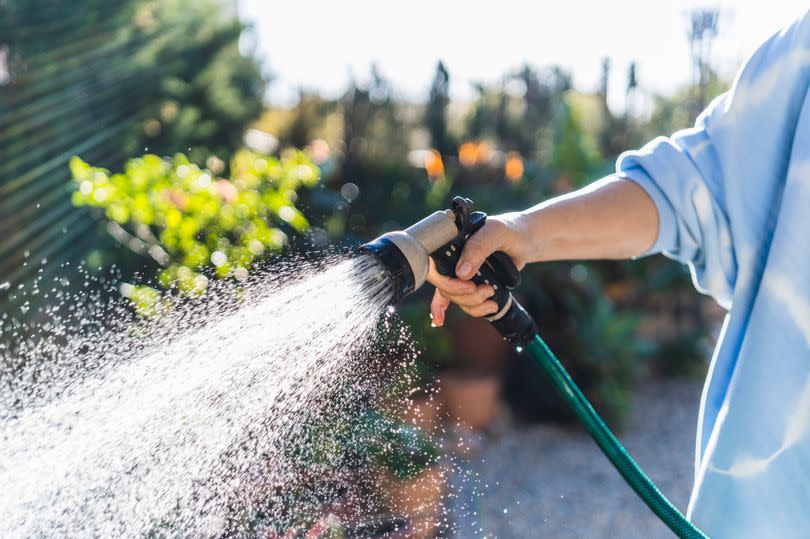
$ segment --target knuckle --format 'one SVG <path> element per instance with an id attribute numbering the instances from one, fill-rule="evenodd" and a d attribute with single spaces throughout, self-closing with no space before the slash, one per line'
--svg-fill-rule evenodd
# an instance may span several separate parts
<path id="1" fill-rule="evenodd" d="M 489 300 L 482 303 L 479 307 L 479 312 L 480 312 L 479 316 L 485 316 L 490 314 L 494 314 L 497 310 L 497 304 L 493 301 Z"/>
<path id="2" fill-rule="evenodd" d="M 452 301 L 458 305 L 470 308 L 474 307 L 481 303 L 475 296 L 469 295 L 460 295 L 452 297 Z"/>
<path id="3" fill-rule="evenodd" d="M 484 285 L 479 287 L 477 291 L 477 295 L 482 302 L 490 297 L 494 294 L 494 290 L 492 286 L 488 285 Z"/>
<path id="4" fill-rule="evenodd" d="M 479 252 L 485 250 L 486 245 L 482 237 L 478 234 L 474 234 L 468 239 L 466 243 L 465 248 L 469 250 L 470 254 L 479 254 Z"/>

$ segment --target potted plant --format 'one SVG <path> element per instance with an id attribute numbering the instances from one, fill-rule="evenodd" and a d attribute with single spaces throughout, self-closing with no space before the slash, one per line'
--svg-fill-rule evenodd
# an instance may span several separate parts
<path id="1" fill-rule="evenodd" d="M 431 539 L 438 528 L 445 489 L 444 473 L 439 464 L 438 446 L 419 427 L 389 418 L 376 411 L 370 411 L 365 417 L 364 451 L 376 468 L 373 478 L 373 485 L 382 509 L 394 517 L 404 517 L 409 521 L 409 539 Z"/>
<path id="2" fill-rule="evenodd" d="M 493 422 L 498 412 L 504 368 L 510 356 L 510 351 L 506 342 L 486 320 L 479 318 L 473 318 L 457 313 L 448 317 L 447 329 L 453 352 L 452 358 L 441 366 L 439 377 L 440 392 L 447 420 L 474 431 L 485 431 Z"/>

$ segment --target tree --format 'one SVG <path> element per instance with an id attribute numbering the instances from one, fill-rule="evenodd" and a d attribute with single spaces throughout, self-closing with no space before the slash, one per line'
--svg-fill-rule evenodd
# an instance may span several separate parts
<path id="1" fill-rule="evenodd" d="M 478 97 L 474 106 L 466 121 L 467 136 L 474 139 L 489 136 L 495 139 L 502 149 L 518 151 L 524 157 L 537 158 L 540 150 L 548 141 L 546 137 L 550 129 L 552 120 L 564 93 L 572 87 L 571 76 L 557 65 L 538 70 L 527 64 L 517 71 L 506 76 L 500 86 L 495 88 L 488 88 L 480 84 L 476 86 Z M 519 82 L 520 95 L 508 91 L 509 83 Z"/>
<path id="2" fill-rule="evenodd" d="M 560 111 L 554 122 L 552 166 L 561 174 L 565 175 L 576 188 L 591 179 L 591 174 L 600 163 L 600 158 L 594 142 L 583 126 L 578 112 L 568 99 L 564 99 L 561 105 Z"/>
<path id="3" fill-rule="evenodd" d="M 213 0 L 118 1 L 18 0 L 0 3 L 0 49 L 8 62 L 8 73 L 0 89 L 0 233 L 7 240 L 0 250 L 0 274 L 11 283 L 22 282 L 37 270 L 25 258 L 50 260 L 44 272 L 55 271 L 63 260 L 78 260 L 107 242 L 106 235 L 87 234 L 94 223 L 85 212 L 73 208 L 64 188 L 69 180 L 68 160 L 72 154 L 107 168 L 118 168 L 128 157 L 148 151 L 164 155 L 182 151 L 200 165 L 212 154 L 219 154 L 225 162 L 226 155 L 240 146 L 244 128 L 260 113 L 265 84 L 254 56 L 239 51 L 238 42 L 245 26 L 222 12 L 221 3 Z"/>
<path id="4" fill-rule="evenodd" d="M 609 81 L 611 65 L 611 59 L 608 57 L 603 57 L 601 64 L 601 73 L 599 91 L 599 95 L 601 99 L 603 108 L 606 112 L 608 109 L 608 99 Z"/>
<path id="5" fill-rule="evenodd" d="M 694 104 L 692 108 L 692 121 L 707 106 L 707 88 L 712 74 L 709 62 L 713 43 L 718 34 L 719 11 L 715 9 L 697 9 L 690 12 L 690 26 L 687 34 L 690 46 L 690 53 L 694 70 L 694 76 L 693 80 L 696 93 Z"/>
<path id="6" fill-rule="evenodd" d="M 399 108 L 393 98 L 393 91 L 389 82 L 374 64 L 369 83 L 365 88 L 360 86 L 353 80 L 342 100 L 342 107 L 344 123 L 344 167 L 352 176 L 355 167 L 363 160 L 374 159 L 385 161 L 394 161 L 404 158 L 407 153 L 407 134 L 399 117 Z"/>
<path id="7" fill-rule="evenodd" d="M 318 94 L 310 93 L 300 90 L 298 102 L 292 110 L 290 119 L 280 130 L 279 138 L 281 147 L 288 147 L 303 148 L 312 142 L 317 137 L 316 133 L 323 128 L 326 117 L 332 112 L 335 107 L 334 103 L 323 99 Z"/>
<path id="8" fill-rule="evenodd" d="M 443 62 L 439 61 L 436 67 L 436 71 L 431 86 L 425 113 L 425 123 L 430 134 L 431 144 L 442 155 L 449 155 L 455 152 L 455 145 L 448 132 L 448 121 L 447 114 L 450 101 L 449 90 L 449 74 Z"/>
<path id="9" fill-rule="evenodd" d="M 144 110 L 146 118 L 141 129 L 133 131 L 126 153 L 134 154 L 146 147 L 152 152 L 164 155 L 185 152 L 194 163 L 203 164 L 210 155 L 226 157 L 241 145 L 245 127 L 261 114 L 266 85 L 257 61 L 252 53 L 244 54 L 239 50 L 239 39 L 246 27 L 239 20 L 217 16 L 219 6 L 209 0 L 170 0 L 146 5 L 142 9 L 152 10 L 151 20 L 155 21 L 141 26 L 132 38 L 136 40 L 160 31 L 161 39 L 153 39 L 135 59 L 138 70 L 155 74 L 155 89 Z"/>

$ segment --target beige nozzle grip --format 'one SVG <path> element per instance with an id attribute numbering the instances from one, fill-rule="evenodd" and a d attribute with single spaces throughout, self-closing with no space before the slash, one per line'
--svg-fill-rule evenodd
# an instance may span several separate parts
<path id="1" fill-rule="evenodd" d="M 409 227 L 404 232 L 416 240 L 425 250 L 428 254 L 432 253 L 442 246 L 449 242 L 458 235 L 458 230 L 455 224 L 453 213 L 449 210 L 435 212 Z"/>
<path id="2" fill-rule="evenodd" d="M 391 232 L 383 236 L 391 241 L 396 245 L 406 258 L 414 276 L 414 290 L 420 288 L 426 280 L 429 269 L 429 255 L 456 237 L 458 233 L 452 212 L 448 210 L 435 212 L 403 231 Z"/>

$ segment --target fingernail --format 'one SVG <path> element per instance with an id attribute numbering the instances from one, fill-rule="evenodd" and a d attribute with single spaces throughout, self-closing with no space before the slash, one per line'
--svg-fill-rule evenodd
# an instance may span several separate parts
<path id="1" fill-rule="evenodd" d="M 472 272 L 472 267 L 468 262 L 464 261 L 459 264 L 457 271 L 457 276 L 464 278 L 469 277 Z"/>

